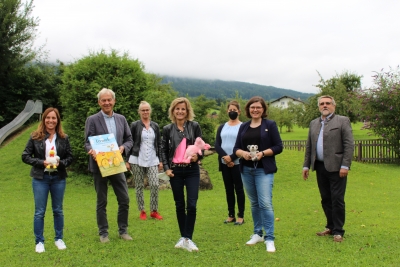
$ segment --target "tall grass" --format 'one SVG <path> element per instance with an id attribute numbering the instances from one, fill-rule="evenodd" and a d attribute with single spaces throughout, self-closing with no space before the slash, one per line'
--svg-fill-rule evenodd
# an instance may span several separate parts
<path id="1" fill-rule="evenodd" d="M 348 180 L 346 196 L 346 208 L 345 241 L 341 243 L 334 243 L 331 237 L 318 237 L 314 233 L 324 228 L 324 219 L 314 173 L 307 182 L 302 180 L 301 175 L 303 153 L 287 150 L 277 157 L 279 172 L 275 175 L 274 200 L 275 217 L 280 218 L 275 224 L 276 246 L 277 252 L 272 254 L 265 251 L 265 245 L 261 243 L 252 247 L 245 246 L 253 229 L 249 203 L 246 201 L 245 224 L 241 226 L 227 225 L 223 224 L 227 211 L 224 188 L 221 175 L 217 170 L 217 161 L 216 154 L 203 159 L 203 165 L 208 172 L 214 186 L 213 190 L 200 192 L 194 239 L 200 249 L 199 253 L 191 253 L 181 249 L 175 249 L 174 245 L 180 237 L 175 214 L 174 202 L 170 190 L 160 191 L 159 211 L 164 217 L 163 221 L 148 220 L 141 222 L 136 206 L 134 190 L 130 188 L 131 204 L 129 219 L 129 233 L 135 238 L 131 243 L 118 238 L 116 219 L 117 209 L 116 200 L 111 188 L 109 192 L 108 217 L 110 225 L 110 243 L 102 244 L 98 239 L 95 211 L 96 199 L 93 186 L 82 183 L 72 173 L 68 179 L 64 203 L 65 223 L 64 240 L 68 248 L 64 251 L 58 251 L 53 242 L 54 234 L 51 207 L 48 206 L 45 221 L 46 252 L 41 254 L 34 253 L 35 246 L 32 225 L 34 204 L 29 174 L 30 166 L 21 163 L 21 154 L 29 135 L 31 129 L 0 149 L 0 266 L 328 266 L 399 266 L 398 259 L 400 244 L 400 230 L 398 226 L 400 215 L 398 211 L 400 166 L 353 163 Z M 149 192 L 145 191 L 147 210 L 149 205 Z"/>

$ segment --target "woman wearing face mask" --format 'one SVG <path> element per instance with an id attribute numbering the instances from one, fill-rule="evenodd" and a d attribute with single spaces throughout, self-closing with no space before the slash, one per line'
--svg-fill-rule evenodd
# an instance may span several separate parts
<path id="1" fill-rule="evenodd" d="M 219 171 L 221 171 L 225 187 L 227 204 L 228 206 L 228 217 L 223 223 L 234 223 L 234 225 L 242 225 L 244 222 L 245 196 L 239 166 L 239 159 L 233 151 L 234 146 L 240 126 L 243 123 L 239 120 L 240 108 L 238 101 L 231 101 L 228 105 L 228 109 L 229 121 L 220 125 L 217 131 L 215 146 L 215 148 L 219 156 L 218 158 L 219 162 Z M 238 210 L 237 219 L 235 216 L 235 203 L 237 200 Z"/>

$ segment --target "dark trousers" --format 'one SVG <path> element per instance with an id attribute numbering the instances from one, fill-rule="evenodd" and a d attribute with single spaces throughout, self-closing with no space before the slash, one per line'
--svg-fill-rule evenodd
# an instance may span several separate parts
<path id="1" fill-rule="evenodd" d="M 244 218 L 245 200 L 245 196 L 241 176 L 240 169 L 239 165 L 234 165 L 234 167 L 229 167 L 225 164 L 222 164 L 222 175 L 225 187 L 227 204 L 228 204 L 228 216 L 234 218 L 235 216 L 235 210 L 236 198 L 237 200 L 238 208 L 238 212 L 237 216 L 240 218 Z M 236 197 L 234 196 L 236 192 Z"/>
<path id="2" fill-rule="evenodd" d="M 172 190 L 176 208 L 176 213 L 181 236 L 187 238 L 192 239 L 196 217 L 196 209 L 199 191 L 200 177 L 200 173 L 198 164 L 192 164 L 191 166 L 185 167 L 173 167 L 172 169 L 174 176 L 170 178 L 170 182 Z M 184 187 L 186 187 L 186 203 L 185 202 L 185 198 Z M 185 211 L 185 204 L 187 209 Z"/>
<path id="3" fill-rule="evenodd" d="M 334 235 L 341 235 L 343 236 L 345 232 L 343 228 L 345 221 L 345 203 L 344 199 L 345 195 L 347 181 L 347 177 L 342 178 L 339 176 L 339 172 L 329 172 L 326 170 L 323 162 L 316 161 L 314 166 L 316 171 L 317 177 L 317 181 L 321 197 L 321 202 L 327 221 L 326 228 L 331 229 Z"/>
<path id="4" fill-rule="evenodd" d="M 129 200 L 128 189 L 126 179 L 124 173 L 121 173 L 109 176 L 103 178 L 100 173 L 93 173 L 94 183 L 95 188 L 97 195 L 97 204 L 96 208 L 97 222 L 100 236 L 108 236 L 108 223 L 106 211 L 107 204 L 108 182 L 109 180 L 117 198 L 118 206 L 118 217 L 117 215 L 118 230 L 120 235 L 126 233 L 127 233 L 128 221 L 129 204 Z"/>

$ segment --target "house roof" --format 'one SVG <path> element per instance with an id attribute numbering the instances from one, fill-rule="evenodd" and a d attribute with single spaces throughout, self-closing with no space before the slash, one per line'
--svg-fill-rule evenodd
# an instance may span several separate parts
<path id="1" fill-rule="evenodd" d="M 284 98 L 288 98 L 294 100 L 292 101 L 297 101 L 303 103 L 304 105 L 304 102 L 302 100 L 298 99 L 288 96 L 283 96 L 279 98 L 270 102 L 271 104 L 279 101 Z"/>

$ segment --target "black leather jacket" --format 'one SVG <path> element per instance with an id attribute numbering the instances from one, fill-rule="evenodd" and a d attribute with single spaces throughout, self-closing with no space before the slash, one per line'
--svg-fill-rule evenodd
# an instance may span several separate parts
<path id="1" fill-rule="evenodd" d="M 131 132 L 133 141 L 133 145 L 131 149 L 131 150 L 126 152 L 127 159 L 129 159 L 129 155 L 138 156 L 139 156 L 140 147 L 141 141 L 141 137 L 144 126 L 143 121 L 139 120 L 132 123 L 130 127 Z M 160 157 L 161 149 L 161 136 L 159 126 L 158 124 L 152 121 L 150 121 L 150 126 L 153 130 L 155 133 L 154 148 L 156 152 L 157 158 L 158 156 L 160 163 L 161 161 L 161 155 Z"/>
<path id="2" fill-rule="evenodd" d="M 22 154 L 22 160 L 23 162 L 32 166 L 30 174 L 31 177 L 39 179 L 43 179 L 44 171 L 45 167 L 43 166 L 46 157 L 45 154 L 45 149 L 46 145 L 45 140 L 48 138 L 49 134 L 47 134 L 43 140 L 33 140 L 31 136 Z M 57 135 L 55 143 L 57 154 L 60 158 L 59 164 L 57 168 L 59 178 L 64 179 L 68 176 L 66 171 L 66 167 L 70 166 L 73 160 L 73 156 L 68 137 L 67 134 L 65 138 L 61 138 Z"/>
<path id="3" fill-rule="evenodd" d="M 176 149 L 184 137 L 187 138 L 187 145 L 193 145 L 197 137 L 202 137 L 200 126 L 197 122 L 193 121 L 186 121 L 184 126 L 184 130 L 182 133 L 174 123 L 169 124 L 163 127 L 162 138 L 162 147 L 161 152 L 162 160 L 164 171 L 169 170 L 171 165 L 172 160 L 174 156 Z M 199 154 L 199 161 L 202 157 Z"/>

